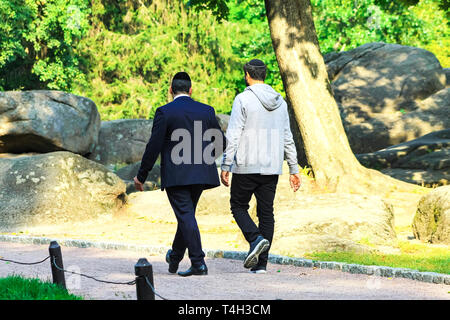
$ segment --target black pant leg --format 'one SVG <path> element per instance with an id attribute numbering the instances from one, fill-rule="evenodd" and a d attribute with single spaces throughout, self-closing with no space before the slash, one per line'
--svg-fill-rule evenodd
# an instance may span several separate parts
<path id="1" fill-rule="evenodd" d="M 232 173 L 231 192 L 230 201 L 231 211 L 237 224 L 243 233 L 244 237 L 249 243 L 254 241 L 260 234 L 258 227 L 256 225 L 248 213 L 249 204 L 251 197 L 257 186 L 252 176 L 255 175 L 239 174 Z"/>
<path id="2" fill-rule="evenodd" d="M 257 214 L 259 222 L 259 230 L 262 236 L 266 239 L 272 244 L 274 229 L 275 220 L 274 219 L 274 210 L 273 206 L 278 180 L 279 175 L 263 175 L 258 178 L 260 185 L 256 188 L 255 192 L 255 196 L 257 201 Z M 262 253 L 259 257 L 258 265 L 266 267 L 270 248 L 269 246 L 269 250 Z"/>
<path id="3" fill-rule="evenodd" d="M 180 261 L 183 259 L 186 249 L 187 249 L 187 245 L 184 238 L 182 229 L 180 226 L 180 221 L 177 216 L 178 226 L 177 224 L 177 229 L 172 245 L 171 261 Z"/>
<path id="4" fill-rule="evenodd" d="M 177 233 L 175 237 L 173 245 L 174 257 L 178 258 L 178 260 L 181 260 L 187 247 L 189 255 L 192 265 L 197 267 L 205 263 L 204 259 L 205 255 L 202 249 L 200 234 L 195 216 L 195 208 L 202 191 L 192 186 L 180 186 L 178 187 L 174 187 L 166 188 L 167 194 L 172 207 L 177 218 L 178 224 Z"/>
<path id="5" fill-rule="evenodd" d="M 204 190 L 204 185 L 192 185 L 191 188 L 191 198 L 194 208 L 195 211 L 201 195 Z"/>

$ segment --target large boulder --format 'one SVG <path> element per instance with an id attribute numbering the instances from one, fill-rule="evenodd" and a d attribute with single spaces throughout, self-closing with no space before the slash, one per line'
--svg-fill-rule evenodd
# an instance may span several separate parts
<path id="1" fill-rule="evenodd" d="M 126 201 L 125 186 L 121 179 L 101 165 L 87 159 L 79 155 L 68 152 L 54 152 L 40 155 L 8 159 L 0 159 L 0 225 L 3 229 L 21 226 L 29 226 L 85 220 L 104 214 L 110 214 L 121 208 Z"/>
<path id="2" fill-rule="evenodd" d="M 416 106 L 409 111 L 397 112 L 391 114 L 379 113 L 376 114 L 362 113 L 357 116 L 354 114 L 348 114 L 348 109 L 341 108 L 341 116 L 349 142 L 354 153 L 362 153 L 373 152 L 384 148 L 411 140 L 432 132 L 450 128 L 450 118 L 448 115 L 450 112 L 450 88 L 446 88 L 421 101 L 410 102 Z"/>
<path id="3" fill-rule="evenodd" d="M 338 102 L 345 106 L 359 106 L 366 107 L 372 112 L 382 112 L 386 109 L 397 110 L 399 104 L 405 101 L 421 100 L 444 88 L 446 84 L 445 72 L 434 54 L 424 49 L 396 44 L 378 42 L 365 44 L 357 48 L 329 56 L 324 58 L 327 66 L 335 97 Z"/>
<path id="4" fill-rule="evenodd" d="M 413 222 L 413 231 L 416 238 L 426 242 L 450 244 L 450 185 L 442 186 L 435 189 L 426 195 L 420 200 Z"/>
<path id="5" fill-rule="evenodd" d="M 446 73 L 435 56 L 430 52 L 419 48 L 379 42 L 365 44 L 357 48 L 344 52 L 326 54 L 324 58 L 332 86 L 334 96 L 338 104 L 345 130 L 354 153 L 367 153 L 419 137 L 430 132 L 449 128 L 450 123 L 449 112 L 449 88 L 445 89 L 446 85 Z"/>
<path id="6" fill-rule="evenodd" d="M 428 149 L 427 153 L 421 154 L 422 155 L 417 154 L 411 155 L 402 159 L 397 165 L 401 168 L 419 168 L 426 169 L 428 168 L 436 170 L 443 169 L 450 169 L 450 148 L 444 148 L 446 149 L 432 150 Z"/>
<path id="7" fill-rule="evenodd" d="M 383 168 L 394 167 L 398 167 L 415 168 L 410 166 L 410 162 L 415 160 L 416 157 L 420 157 L 424 155 L 433 155 L 435 151 L 448 150 L 450 147 L 450 129 L 446 129 L 430 133 L 416 139 L 392 146 L 383 149 L 372 153 L 359 154 L 355 155 L 362 164 L 368 167 L 374 168 L 378 166 Z M 426 166 L 418 168 L 427 168 L 436 169 L 444 166 L 448 159 L 443 156 L 442 161 L 433 162 Z"/>
<path id="8" fill-rule="evenodd" d="M 389 168 L 381 169 L 380 172 L 387 175 L 399 180 L 413 184 L 415 184 L 426 187 L 434 187 L 448 184 L 450 180 L 450 169 L 435 170 L 415 169 Z"/>
<path id="9" fill-rule="evenodd" d="M 141 160 L 147 144 L 151 135 L 153 120 L 137 119 L 120 119 L 122 120 L 104 121 L 102 122 L 97 146 L 95 148 L 89 158 L 104 165 L 127 164 L 131 164 Z"/>
<path id="10" fill-rule="evenodd" d="M 380 170 L 384 173 L 407 182 L 432 186 L 448 184 L 450 180 L 450 129 L 446 129 L 430 133 L 419 138 L 386 148 L 375 152 L 355 155 L 364 166 Z"/>
<path id="11" fill-rule="evenodd" d="M 44 91 L 14 91 L 0 92 L 0 153 L 19 153 L 36 152 L 41 153 L 64 150 L 84 155 L 92 151 L 97 142 L 100 125 L 100 117 L 94 102 L 90 99 L 63 92 L 43 90 Z"/>

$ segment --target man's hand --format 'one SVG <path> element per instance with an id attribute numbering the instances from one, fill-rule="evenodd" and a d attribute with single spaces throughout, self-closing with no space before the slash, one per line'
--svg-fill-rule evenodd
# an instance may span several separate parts
<path id="1" fill-rule="evenodd" d="M 291 174 L 289 178 L 290 185 L 294 192 L 295 192 L 300 188 L 301 184 L 301 176 L 298 174 Z"/>
<path id="2" fill-rule="evenodd" d="M 135 175 L 134 180 L 135 189 L 139 191 L 144 191 L 143 183 L 142 183 L 138 180 L 136 176 Z"/>
<path id="3" fill-rule="evenodd" d="M 228 187 L 229 185 L 229 172 L 227 171 L 221 171 L 221 181 L 224 186 Z"/>

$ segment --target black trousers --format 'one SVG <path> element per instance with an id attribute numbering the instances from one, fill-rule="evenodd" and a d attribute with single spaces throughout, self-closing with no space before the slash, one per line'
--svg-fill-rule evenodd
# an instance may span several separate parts
<path id="1" fill-rule="evenodd" d="M 232 175 L 230 204 L 232 213 L 237 224 L 243 233 L 246 240 L 250 243 L 256 240 L 260 234 L 271 243 L 273 238 L 274 230 L 274 223 L 273 204 L 279 175 L 242 174 L 237 174 L 233 173 Z M 249 203 L 253 194 L 255 195 L 257 203 L 257 215 L 260 226 L 257 226 L 248 213 Z M 269 249 L 261 254 L 259 258 L 258 266 L 266 266 L 267 264 Z"/>
<path id="2" fill-rule="evenodd" d="M 188 185 L 186 186 L 178 186 L 166 188 L 167 196 L 175 214 L 178 222 L 177 230 L 175 236 L 172 246 L 172 250 L 171 259 L 174 261 L 180 261 L 183 259 L 186 249 L 188 249 L 188 254 L 193 266 L 198 267 L 205 263 L 204 259 L 205 255 L 202 249 L 200 234 L 195 216 L 195 212 L 198 201 L 204 188 L 203 185 Z"/>

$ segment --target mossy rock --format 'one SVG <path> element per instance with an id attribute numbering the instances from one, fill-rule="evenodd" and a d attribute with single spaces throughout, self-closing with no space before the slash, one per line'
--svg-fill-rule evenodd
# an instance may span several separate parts
<path id="1" fill-rule="evenodd" d="M 415 237 L 425 242 L 450 244 L 450 185 L 439 187 L 423 197 L 419 202 L 417 210 L 413 222 L 413 230 Z"/>
<path id="2" fill-rule="evenodd" d="M 68 151 L 84 155 L 91 153 L 97 143 L 100 127 L 100 116 L 94 102 L 87 98 L 60 91 L 46 90 L 34 90 L 30 91 L 12 91 L 0 92 L 0 153 L 28 153 L 33 152 L 42 153 L 58 151 Z"/>
<path id="3" fill-rule="evenodd" d="M 121 179 L 103 166 L 79 155 L 68 152 L 55 152 L 40 155 L 9 159 L 0 159 L 0 215 L 0 225 L 3 229 L 18 226 L 35 226 L 41 224 L 50 224 L 63 222 L 78 221 L 95 217 L 102 214 L 110 214 L 121 208 L 126 200 L 125 185 Z"/>

